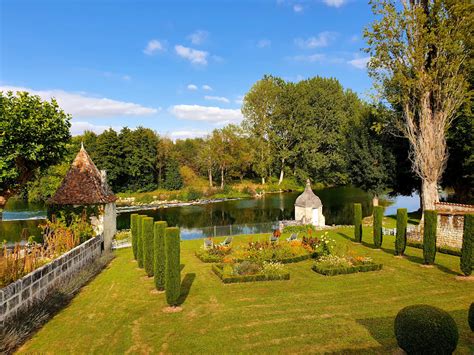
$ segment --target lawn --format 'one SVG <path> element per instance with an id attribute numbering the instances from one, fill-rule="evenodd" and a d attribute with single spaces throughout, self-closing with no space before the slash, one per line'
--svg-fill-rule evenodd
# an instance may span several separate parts
<path id="1" fill-rule="evenodd" d="M 459 258 L 438 253 L 435 268 L 421 268 L 422 250 L 407 247 L 407 259 L 393 258 L 393 237 L 384 237 L 383 250 L 375 250 L 366 245 L 356 245 L 348 239 L 353 237 L 351 228 L 330 232 L 339 245 L 344 245 L 361 255 L 371 256 L 376 261 L 384 264 L 383 270 L 379 271 L 329 277 L 320 275 L 311 270 L 312 260 L 287 265 L 292 277 L 289 281 L 272 281 L 225 285 L 211 270 L 211 265 L 201 262 L 193 253 L 201 246 L 202 240 L 182 241 L 182 312 L 170 314 L 162 311 L 166 305 L 164 295 L 153 292 L 153 280 L 147 278 L 132 259 L 131 249 L 118 250 L 111 264 L 77 295 L 71 304 L 54 318 L 21 348 L 19 352 L 64 353 L 237 353 L 270 353 L 275 352 L 298 353 L 317 352 L 386 353 L 398 349 L 393 333 L 393 320 L 399 309 L 411 304 L 429 304 L 447 310 L 455 319 L 461 333 L 457 353 L 471 353 L 474 349 L 474 336 L 467 325 L 467 311 L 474 294 L 474 282 L 457 281 L 455 277 L 459 270 Z M 234 237 L 234 243 L 265 238 L 261 236 Z M 365 228 L 364 240 L 370 241 L 370 228 Z"/>

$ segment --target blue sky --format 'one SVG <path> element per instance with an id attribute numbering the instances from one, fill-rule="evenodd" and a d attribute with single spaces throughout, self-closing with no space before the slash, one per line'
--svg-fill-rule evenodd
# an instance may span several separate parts
<path id="1" fill-rule="evenodd" d="M 36 0 L 1 0 L 0 8 L 0 90 L 24 88 L 46 98 L 54 96 L 65 110 L 73 115 L 72 134 L 80 134 L 85 128 L 98 132 L 110 128 L 146 126 L 173 138 L 200 136 L 228 123 L 239 123 L 242 118 L 240 111 L 241 100 L 252 84 L 266 74 L 273 74 L 294 81 L 317 75 L 338 78 L 343 85 L 363 95 L 372 87 L 365 66 L 367 58 L 361 50 L 364 46 L 362 31 L 372 20 L 370 6 L 363 0 L 186 1 Z"/>

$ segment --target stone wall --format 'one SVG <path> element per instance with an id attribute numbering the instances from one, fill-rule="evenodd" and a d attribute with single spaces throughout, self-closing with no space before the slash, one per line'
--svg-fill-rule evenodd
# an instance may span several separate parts
<path id="1" fill-rule="evenodd" d="M 53 288 L 60 282 L 72 274 L 79 271 L 83 267 L 101 256 L 103 247 L 103 236 L 101 235 L 87 241 L 71 250 L 53 261 L 37 269 L 20 279 L 1 289 L 0 290 L 0 326 L 7 319 L 15 314 L 21 309 L 34 302 L 35 298 L 43 298 Z"/>
<path id="2" fill-rule="evenodd" d="M 436 210 L 438 213 L 437 236 L 437 246 L 442 247 L 448 247 L 457 249 L 461 249 L 462 245 L 463 231 L 464 215 L 474 213 L 474 205 L 470 205 L 458 204 L 441 202 L 436 204 Z M 423 242 L 423 226 L 420 225 L 407 231 L 407 238 L 409 241 L 421 243 Z"/>

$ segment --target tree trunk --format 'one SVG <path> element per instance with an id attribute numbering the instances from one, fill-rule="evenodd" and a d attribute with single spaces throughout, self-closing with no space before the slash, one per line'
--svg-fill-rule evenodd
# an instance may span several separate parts
<path id="1" fill-rule="evenodd" d="M 265 185 L 265 177 L 262 176 L 262 185 Z"/>
<path id="2" fill-rule="evenodd" d="M 428 210 L 435 210 L 435 202 L 439 202 L 438 189 L 437 182 L 433 182 L 424 180 L 422 182 L 421 197 L 422 195 L 422 205 L 423 211 Z"/>
<path id="3" fill-rule="evenodd" d="M 212 170 L 211 168 L 208 168 L 208 172 L 209 186 L 210 187 L 212 188 L 213 187 L 213 183 Z"/>
<path id="4" fill-rule="evenodd" d="M 224 187 L 224 169 L 225 168 L 221 167 L 221 189 L 225 188 Z"/>
<path id="5" fill-rule="evenodd" d="M 280 174 L 280 176 L 278 184 L 279 186 L 282 182 L 284 177 L 284 167 L 285 161 L 286 160 L 282 159 L 282 164 Z"/>

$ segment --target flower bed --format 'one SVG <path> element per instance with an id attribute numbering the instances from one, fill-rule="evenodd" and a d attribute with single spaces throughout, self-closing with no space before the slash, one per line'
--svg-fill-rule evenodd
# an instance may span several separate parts
<path id="1" fill-rule="evenodd" d="M 290 276 L 283 264 L 272 262 L 265 262 L 261 265 L 247 261 L 231 264 L 216 264 L 212 265 L 212 269 L 217 276 L 221 279 L 223 283 L 236 283 L 247 282 L 264 281 L 285 280 L 289 280 Z"/>
<path id="2" fill-rule="evenodd" d="M 365 257 L 341 257 L 333 255 L 328 255 L 320 258 L 311 268 L 316 272 L 328 276 L 333 276 L 343 274 L 347 274 L 361 272 L 376 271 L 382 269 L 382 264 L 377 264 L 373 262 L 371 258 Z"/>
<path id="3" fill-rule="evenodd" d="M 231 254 L 232 248 L 228 246 L 215 245 L 207 249 L 203 247 L 194 253 L 202 262 L 211 263 L 222 262 L 225 257 Z"/>

